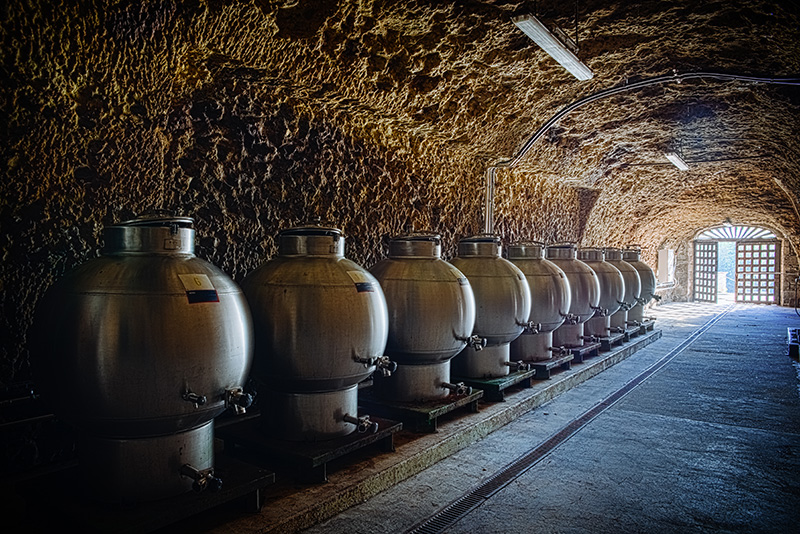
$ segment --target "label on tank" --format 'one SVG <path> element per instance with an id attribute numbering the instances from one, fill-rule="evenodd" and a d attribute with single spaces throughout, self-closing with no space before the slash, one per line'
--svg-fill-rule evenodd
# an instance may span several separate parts
<path id="1" fill-rule="evenodd" d="M 207 275 L 203 274 L 178 274 L 179 277 L 186 291 L 187 297 L 190 304 L 209 302 L 219 302 L 218 294 Z"/>
<path id="2" fill-rule="evenodd" d="M 358 292 L 374 292 L 375 290 L 374 284 L 368 277 L 365 273 L 358 271 L 347 271 L 347 273 L 353 281 Z"/>

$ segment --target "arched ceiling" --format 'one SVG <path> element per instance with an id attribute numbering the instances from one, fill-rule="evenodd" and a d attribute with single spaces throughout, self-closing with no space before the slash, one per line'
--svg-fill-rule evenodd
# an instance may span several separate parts
<path id="1" fill-rule="evenodd" d="M 480 160 L 486 168 L 515 156 L 528 138 L 560 110 L 585 97 L 628 84 L 673 73 L 707 72 L 769 78 L 800 74 L 800 9 L 796 2 L 583 1 L 574 3 L 487 1 L 464 2 L 290 2 L 268 4 L 275 34 L 298 53 L 279 67 L 309 85 L 309 97 L 335 114 L 358 115 L 357 125 L 381 144 L 409 149 L 424 159 L 442 150 Z M 621 244 L 632 241 L 654 246 L 691 237 L 697 230 L 726 220 L 776 227 L 798 247 L 800 91 L 797 87 L 749 81 L 698 78 L 646 87 L 594 101 L 561 118 L 536 142 L 513 169 L 500 172 L 496 192 L 501 229 L 504 204 L 528 182 L 542 179 L 584 190 L 590 212 L 584 226 L 583 244 Z M 579 55 L 595 72 L 592 81 L 578 82 L 511 23 L 512 15 L 528 11 L 578 37 Z M 691 170 L 679 171 L 662 156 L 664 151 L 678 146 Z M 317 14 L 315 32 L 306 22 L 310 11 Z"/>

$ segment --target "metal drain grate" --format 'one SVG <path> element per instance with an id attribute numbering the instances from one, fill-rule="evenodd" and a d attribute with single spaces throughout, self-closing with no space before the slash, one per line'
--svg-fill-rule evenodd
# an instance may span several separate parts
<path id="1" fill-rule="evenodd" d="M 716 323 L 735 306 L 730 305 L 693 333 L 659 360 L 616 391 L 572 421 L 538 446 L 518 458 L 485 481 L 440 511 L 408 530 L 406 534 L 438 534 L 474 510 L 503 488 L 535 465 L 548 454 L 575 434 L 600 414 L 612 406 L 645 380 L 667 364 Z"/>

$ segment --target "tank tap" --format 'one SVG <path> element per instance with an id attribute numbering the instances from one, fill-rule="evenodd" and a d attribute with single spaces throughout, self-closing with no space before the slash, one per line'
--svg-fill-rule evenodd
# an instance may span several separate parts
<path id="1" fill-rule="evenodd" d="M 608 314 L 609 310 L 607 308 L 603 308 L 598 306 L 591 306 L 592 309 L 595 310 L 595 317 L 604 317 L 608 316 Z"/>
<path id="2" fill-rule="evenodd" d="M 346 414 L 342 418 L 344 422 L 355 424 L 359 433 L 364 433 L 368 432 L 372 434 L 376 433 L 379 427 L 378 423 L 370 421 L 369 415 L 365 415 L 360 417 L 356 417 Z"/>
<path id="3" fill-rule="evenodd" d="M 580 317 L 571 313 L 566 313 L 568 314 L 560 314 L 564 319 L 564 324 L 569 325 L 573 325 L 578 324 L 579 318 Z"/>
<path id="4" fill-rule="evenodd" d="M 252 405 L 253 401 L 253 395 L 245 393 L 241 387 L 236 387 L 225 391 L 225 406 L 233 409 L 237 415 L 240 415 L 246 413 L 246 409 Z"/>
<path id="5" fill-rule="evenodd" d="M 517 321 L 517 325 L 523 327 L 523 331 L 528 334 L 538 334 L 541 329 L 541 323 L 536 323 L 532 321 L 522 322 Z"/>
<path id="6" fill-rule="evenodd" d="M 393 361 L 387 356 L 383 356 L 364 358 L 359 357 L 354 354 L 353 356 L 353 360 L 364 365 L 364 367 L 376 366 L 381 373 L 383 377 L 389 377 L 397 368 L 397 363 Z"/>
<path id="7" fill-rule="evenodd" d="M 657 302 L 662 300 L 662 297 L 658 295 L 653 295 L 653 297 L 652 298 L 657 301 Z"/>
<path id="8" fill-rule="evenodd" d="M 617 301 L 617 302 L 620 306 L 620 310 L 625 311 L 627 311 L 631 309 L 632 307 L 632 305 L 622 301 Z"/>
<path id="9" fill-rule="evenodd" d="M 195 408 L 199 408 L 207 403 L 207 397 L 199 395 L 193 392 L 187 390 L 182 394 L 182 398 L 186 401 L 194 403 Z"/>
<path id="10" fill-rule="evenodd" d="M 460 337 L 456 336 L 456 339 L 466 342 L 467 347 L 473 348 L 476 352 L 481 350 L 486 347 L 487 340 L 477 335 L 473 335 L 469 337 Z"/>
<path id="11" fill-rule="evenodd" d="M 183 464 L 180 469 L 180 474 L 194 481 L 192 486 L 194 491 L 199 493 L 207 489 L 217 493 L 222 487 L 222 480 L 219 478 L 214 476 L 214 472 L 213 468 L 203 470 L 199 470 L 189 464 Z"/>
<path id="12" fill-rule="evenodd" d="M 570 350 L 563 346 L 559 347 L 547 347 L 549 348 L 547 350 L 551 351 L 555 357 L 562 357 L 568 355 L 570 352 Z"/>
<path id="13" fill-rule="evenodd" d="M 441 383 L 442 387 L 451 391 L 456 395 L 470 395 L 472 392 L 472 388 L 468 386 L 461 382 L 455 384 L 445 382 Z"/>
<path id="14" fill-rule="evenodd" d="M 516 372 L 521 371 L 526 371 L 530 370 L 530 364 L 522 361 L 507 361 L 509 362 L 504 362 L 506 366 L 509 366 L 512 370 Z"/>

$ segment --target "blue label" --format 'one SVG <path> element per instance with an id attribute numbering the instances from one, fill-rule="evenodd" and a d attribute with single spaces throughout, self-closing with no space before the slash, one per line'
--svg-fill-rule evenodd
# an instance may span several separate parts
<path id="1" fill-rule="evenodd" d="M 213 302 L 219 302 L 217 291 L 213 289 L 203 289 L 199 290 L 195 290 L 187 291 L 186 293 L 190 304 L 198 303 Z"/>

